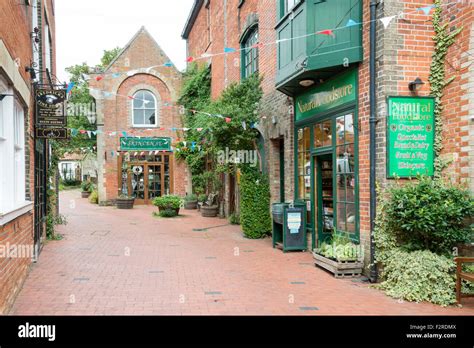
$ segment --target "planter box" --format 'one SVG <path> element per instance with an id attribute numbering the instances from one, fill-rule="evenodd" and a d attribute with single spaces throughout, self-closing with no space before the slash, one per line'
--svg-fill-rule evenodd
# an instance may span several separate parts
<path id="1" fill-rule="evenodd" d="M 323 256 L 313 252 L 313 254 L 315 261 L 315 265 L 325 269 L 333 273 L 336 278 L 349 277 L 357 276 L 361 275 L 363 268 L 363 262 L 359 260 L 357 261 L 337 261 L 329 259 Z"/>
<path id="2" fill-rule="evenodd" d="M 175 210 L 176 214 L 176 216 L 178 216 L 180 211 L 180 208 L 172 208 L 158 207 L 159 212 L 166 210 Z"/>
<path id="3" fill-rule="evenodd" d="M 84 198 L 88 198 L 90 196 L 91 192 L 87 191 L 82 191 L 81 193 L 81 197 Z"/>
<path id="4" fill-rule="evenodd" d="M 134 199 L 119 199 L 119 197 L 116 201 L 116 205 L 118 209 L 132 209 L 134 204 Z"/>
<path id="5" fill-rule="evenodd" d="M 218 213 L 218 207 L 217 205 L 211 206 L 202 205 L 200 210 L 203 217 L 216 217 Z"/>
<path id="6" fill-rule="evenodd" d="M 197 209 L 198 202 L 196 201 L 191 201 L 189 202 L 185 202 L 184 204 L 184 208 L 188 210 L 192 210 Z"/>

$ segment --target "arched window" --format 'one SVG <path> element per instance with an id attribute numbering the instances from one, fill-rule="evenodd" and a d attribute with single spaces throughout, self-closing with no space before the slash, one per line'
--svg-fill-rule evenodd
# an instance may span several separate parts
<path id="1" fill-rule="evenodd" d="M 242 46 L 242 77 L 246 78 L 258 71 L 258 57 L 259 55 L 258 48 L 254 46 L 258 43 L 258 28 L 256 24 L 249 30 L 248 34 L 246 34 L 244 39 L 241 44 Z"/>
<path id="2" fill-rule="evenodd" d="M 133 126 L 140 127 L 153 126 L 157 126 L 158 124 L 157 104 L 155 96 L 149 91 L 145 90 L 141 90 L 134 93 L 133 106 Z"/>

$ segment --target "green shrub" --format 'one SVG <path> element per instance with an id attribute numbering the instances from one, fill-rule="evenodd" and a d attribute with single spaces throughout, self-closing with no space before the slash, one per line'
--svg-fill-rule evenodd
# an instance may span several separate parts
<path id="1" fill-rule="evenodd" d="M 198 198 L 196 194 L 189 194 L 184 197 L 184 201 L 187 202 L 195 202 L 199 199 Z"/>
<path id="2" fill-rule="evenodd" d="M 67 187 L 74 187 L 80 185 L 81 183 L 80 181 L 73 179 L 64 179 L 66 180 L 62 180 L 63 185 Z"/>
<path id="3" fill-rule="evenodd" d="M 176 210 L 172 209 L 163 209 L 165 210 L 160 210 L 159 214 L 158 214 L 160 217 L 169 218 L 177 216 Z"/>
<path id="4" fill-rule="evenodd" d="M 466 242 L 470 239 L 471 229 L 465 221 L 474 214 L 474 202 L 467 190 L 441 180 L 434 180 L 428 177 L 421 177 L 416 180 L 411 181 L 402 186 L 395 186 L 388 189 L 388 203 L 385 210 L 387 227 L 393 232 L 398 244 L 407 250 L 429 250 L 439 254 L 449 254 L 457 244 Z"/>
<path id="5" fill-rule="evenodd" d="M 200 203 L 207 201 L 208 197 L 206 194 L 199 194 L 198 198 L 198 202 L 202 202 Z"/>
<path id="6" fill-rule="evenodd" d="M 242 173 L 240 184 L 241 202 L 240 220 L 245 237 L 254 239 L 261 238 L 270 233 L 272 226 L 272 222 L 270 212 L 270 190 L 267 177 L 261 174 L 254 168 L 243 166 Z"/>
<path id="7" fill-rule="evenodd" d="M 376 287 L 384 290 L 389 296 L 400 299 L 419 302 L 426 301 L 445 306 L 455 303 L 455 274 L 454 276 L 455 265 L 454 261 L 447 257 L 439 255 L 427 250 L 421 251 L 408 251 L 398 248 L 391 250 L 390 255 L 385 261 L 383 271 L 383 277 L 385 280 Z"/>
<path id="8" fill-rule="evenodd" d="M 98 204 L 98 192 L 97 190 L 93 190 L 90 195 L 89 198 L 89 202 L 93 204 Z"/>
<path id="9" fill-rule="evenodd" d="M 174 195 L 164 195 L 166 196 L 157 197 L 153 200 L 153 204 L 158 207 L 162 210 L 171 209 L 177 209 L 181 207 L 182 201 L 181 197 Z"/>
<path id="10" fill-rule="evenodd" d="M 232 213 L 229 217 L 229 222 L 234 225 L 239 225 L 240 223 L 240 216 L 238 214 L 234 213 Z"/>
<path id="11" fill-rule="evenodd" d="M 81 188 L 83 192 L 92 192 L 93 190 L 93 183 L 88 181 L 83 181 L 81 184 Z"/>

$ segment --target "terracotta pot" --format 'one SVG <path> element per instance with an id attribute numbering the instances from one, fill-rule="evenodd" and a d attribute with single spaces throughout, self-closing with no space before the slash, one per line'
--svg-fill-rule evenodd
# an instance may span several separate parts
<path id="1" fill-rule="evenodd" d="M 88 198 L 90 196 L 91 192 L 87 191 L 82 191 L 81 193 L 81 197 L 84 198 Z"/>
<path id="2" fill-rule="evenodd" d="M 128 199 L 121 198 L 117 198 L 116 203 L 117 208 L 120 209 L 132 209 L 134 205 L 134 198 Z"/>
<path id="3" fill-rule="evenodd" d="M 200 210 L 203 217 L 216 217 L 218 213 L 218 205 L 209 206 L 203 205 L 202 205 Z"/>

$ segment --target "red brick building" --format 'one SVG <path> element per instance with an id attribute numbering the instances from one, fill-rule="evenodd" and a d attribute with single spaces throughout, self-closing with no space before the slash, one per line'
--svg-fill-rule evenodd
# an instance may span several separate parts
<path id="1" fill-rule="evenodd" d="M 90 82 L 91 95 L 96 99 L 98 119 L 97 149 L 98 157 L 98 182 L 99 204 L 113 203 L 120 194 L 134 195 L 136 204 L 150 204 L 155 197 L 167 194 L 185 195 L 186 191 L 187 177 L 187 170 L 184 164 L 175 160 L 173 153 L 173 145 L 179 136 L 177 128 L 181 128 L 181 118 L 178 110 L 174 105 L 179 94 L 181 83 L 181 73 L 171 64 L 169 59 L 146 29 L 143 26 L 105 70 L 99 74 L 92 75 Z"/>
<path id="2" fill-rule="evenodd" d="M 7 313 L 28 272 L 29 267 L 33 259 L 38 257 L 45 234 L 44 217 L 46 213 L 45 198 L 46 188 L 45 169 L 47 165 L 47 145 L 45 141 L 34 139 L 34 114 L 33 83 L 42 83 L 46 81 L 46 68 L 53 77 L 55 73 L 55 29 L 54 2 L 50 0 L 31 0 L 27 1 L 1 0 L 0 5 L 0 188 L 0 313 Z M 43 170 L 42 175 L 35 178 L 35 167 Z"/>
<path id="3" fill-rule="evenodd" d="M 231 81 L 239 81 L 255 71 L 262 75 L 264 95 L 258 111 L 261 117 L 259 127 L 265 142 L 266 169 L 270 177 L 272 201 L 304 200 L 307 204 L 307 227 L 309 244 L 312 248 L 332 234 L 334 228 L 347 234 L 370 250 L 371 223 L 370 218 L 370 116 L 369 35 L 371 23 L 375 25 L 376 42 L 375 61 L 375 98 L 376 136 L 372 141 L 375 146 L 376 180 L 383 185 L 392 180 L 393 173 L 414 175 L 418 172 L 431 174 L 433 169 L 433 143 L 427 142 L 428 152 L 403 151 L 396 146 L 418 146 L 417 143 L 402 145 L 390 142 L 397 135 L 387 127 L 398 117 L 397 110 L 411 107 L 424 109 L 430 122 L 434 122 L 433 103 L 441 102 L 444 106 L 442 117 L 442 157 L 450 163 L 444 171 L 453 181 L 467 181 L 474 193 L 474 134 L 473 93 L 474 5 L 472 1 L 442 1 L 438 4 L 450 32 L 458 28 L 463 28 L 448 52 L 445 62 L 446 78 L 453 78 L 440 101 L 432 98 L 429 84 L 430 66 L 434 49 L 432 20 L 436 5 L 432 0 L 408 1 L 388 0 L 377 2 L 375 22 L 370 21 L 370 0 L 337 0 L 322 2 L 290 0 L 230 0 L 226 1 L 196 0 L 182 35 L 187 41 L 188 56 L 195 57 L 210 65 L 212 78 L 212 97 L 216 98 Z M 434 136 L 433 124 L 421 126 L 427 132 L 420 137 L 427 139 Z M 426 159 L 422 161 L 400 159 L 414 154 Z M 411 88 L 418 77 L 423 83 L 419 89 Z M 225 47 L 237 49 L 235 53 L 223 54 Z M 262 43 L 258 48 L 251 48 L 256 43 Z M 204 54 L 220 54 L 208 58 Z"/>

